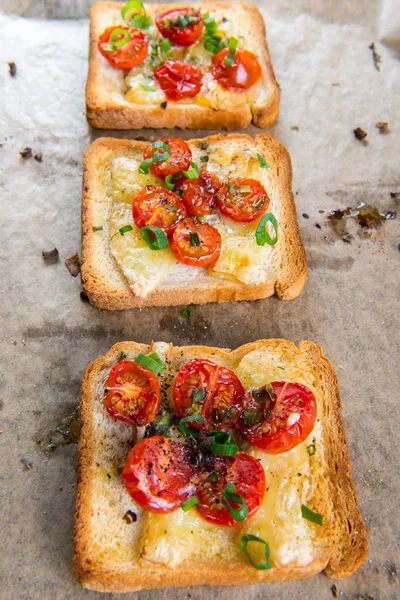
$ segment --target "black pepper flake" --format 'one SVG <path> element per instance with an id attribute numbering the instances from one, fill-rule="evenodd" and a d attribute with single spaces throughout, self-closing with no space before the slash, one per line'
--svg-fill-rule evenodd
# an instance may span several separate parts
<path id="1" fill-rule="evenodd" d="M 160 106 L 161 109 L 166 109 L 167 107 L 167 101 L 165 101 L 161 103 Z"/>
<path id="2" fill-rule="evenodd" d="M 123 517 L 124 521 L 128 524 L 129 524 L 133 523 L 137 521 L 137 517 L 136 513 L 131 510 L 127 510 Z"/>
<path id="3" fill-rule="evenodd" d="M 347 238 L 343 237 L 342 240 L 344 242 L 348 244 L 352 243 L 351 242 L 351 240 Z"/>
<path id="4" fill-rule="evenodd" d="M 50 251 L 42 250 L 42 257 L 46 264 L 54 264 L 58 262 L 59 258 L 59 254 L 58 249 L 54 248 Z"/>
<path id="5" fill-rule="evenodd" d="M 15 63 L 16 62 L 8 62 L 9 72 L 10 76 L 12 77 L 16 77 L 17 71 L 17 67 Z"/>
<path id="6" fill-rule="evenodd" d="M 72 276 L 75 277 L 80 273 L 81 268 L 78 253 L 75 253 L 69 257 L 64 260 L 64 262 L 67 268 Z"/>
<path id="7" fill-rule="evenodd" d="M 317 223 L 316 222 L 315 226 L 317 229 L 321 229 L 321 225 Z"/>
<path id="8" fill-rule="evenodd" d="M 34 159 L 38 162 L 42 162 L 43 158 L 43 157 L 42 153 L 38 153 L 34 154 Z"/>
<path id="9" fill-rule="evenodd" d="M 309 219 L 309 215 L 306 213 L 304 213 L 302 214 L 303 218 L 308 219 Z"/>
<path id="10" fill-rule="evenodd" d="M 26 159 L 32 158 L 32 148 L 29 147 L 25 147 L 20 153 L 21 158 Z"/>
<path id="11" fill-rule="evenodd" d="M 368 134 L 362 128 L 358 127 L 357 128 L 353 130 L 353 132 L 356 138 L 361 141 L 365 139 L 366 138 Z"/>

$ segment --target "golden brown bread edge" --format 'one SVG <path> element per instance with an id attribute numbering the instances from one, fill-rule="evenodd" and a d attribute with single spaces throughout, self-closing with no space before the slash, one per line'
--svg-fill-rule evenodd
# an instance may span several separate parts
<path id="1" fill-rule="evenodd" d="M 264 78 L 270 89 L 267 102 L 262 106 L 245 105 L 240 107 L 228 109 L 215 109 L 194 104 L 170 104 L 164 109 L 159 106 L 131 105 L 122 102 L 118 104 L 104 98 L 98 82 L 102 64 L 94 60 L 98 51 L 97 45 L 96 21 L 98 13 L 111 7 L 121 6 L 125 3 L 113 2 L 98 2 L 91 8 L 90 17 L 89 65 L 86 89 L 86 115 L 89 124 L 95 128 L 120 130 L 149 128 L 212 129 L 234 130 L 247 128 L 251 123 L 263 129 L 273 124 L 279 114 L 280 93 L 273 69 L 266 38 L 266 29 L 264 20 L 258 8 L 252 5 L 242 4 L 253 23 L 254 34 L 261 40 L 260 51 L 265 69 Z M 230 9 L 231 2 L 207 2 L 199 5 L 204 12 L 213 8 Z M 155 5 L 163 10 L 171 9 L 171 6 L 187 6 L 187 3 Z"/>
<path id="2" fill-rule="evenodd" d="M 200 352 L 205 349 L 227 359 L 238 360 L 247 353 L 259 349 L 271 349 L 279 347 L 289 360 L 299 355 L 307 362 L 313 365 L 314 372 L 326 395 L 326 404 L 329 408 L 322 417 L 325 454 L 330 495 L 335 516 L 335 534 L 331 539 L 329 560 L 314 561 L 311 566 L 275 568 L 260 572 L 249 565 L 238 566 L 221 565 L 214 561 L 193 564 L 189 572 L 186 567 L 173 569 L 142 560 L 139 571 L 132 572 L 127 568 L 117 569 L 103 563 L 98 563 L 92 555 L 85 525 L 91 513 L 91 496 L 93 492 L 90 470 L 95 458 L 93 411 L 96 398 L 95 386 L 99 370 L 111 367 L 118 362 L 121 351 L 149 353 L 153 346 L 131 342 L 121 342 L 114 345 L 107 353 L 90 364 L 84 374 L 81 392 L 81 433 L 78 450 L 77 469 L 77 490 L 74 529 L 73 572 L 76 580 L 85 587 L 101 591 L 121 592 L 168 587 L 199 585 L 242 585 L 261 582 L 275 582 L 309 577 L 323 570 L 331 578 L 342 579 L 352 574 L 365 560 L 368 549 L 367 533 L 358 504 L 351 474 L 350 458 L 341 413 L 342 409 L 337 378 L 333 366 L 324 355 L 321 347 L 309 341 L 301 341 L 297 347 L 290 341 L 278 339 L 265 339 L 243 345 L 234 350 L 203 346 L 175 347 L 180 353 L 196 347 Z"/>
<path id="3" fill-rule="evenodd" d="M 144 149 L 148 143 L 134 140 L 119 140 L 111 138 L 100 138 L 90 145 L 85 154 L 83 168 L 82 217 L 82 256 L 81 277 L 82 285 L 91 303 L 98 308 L 109 310 L 117 310 L 157 306 L 173 306 L 187 304 L 203 304 L 211 302 L 221 303 L 230 301 L 263 299 L 276 293 L 281 300 L 291 300 L 297 297 L 305 284 L 307 269 L 307 261 L 298 226 L 294 197 L 292 191 L 292 168 L 290 156 L 285 147 L 271 134 L 261 133 L 252 138 L 246 134 L 219 134 L 199 139 L 188 140 L 190 142 L 216 144 L 231 139 L 247 140 L 254 144 L 270 165 L 278 165 L 281 196 L 284 200 L 286 229 L 279 235 L 282 242 L 282 264 L 280 272 L 276 279 L 255 285 L 241 284 L 217 278 L 205 285 L 190 285 L 182 287 L 155 289 L 143 298 L 136 296 L 126 282 L 125 286 L 112 286 L 99 266 L 95 247 L 96 241 L 93 227 L 97 226 L 93 214 L 94 202 L 100 198 L 104 192 L 99 184 L 104 173 L 107 178 L 107 171 L 113 158 L 136 146 Z M 115 269 L 119 268 L 115 261 Z"/>

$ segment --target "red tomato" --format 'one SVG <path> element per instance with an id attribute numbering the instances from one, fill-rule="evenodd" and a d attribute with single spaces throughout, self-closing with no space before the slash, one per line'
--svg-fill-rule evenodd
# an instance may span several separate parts
<path id="1" fill-rule="evenodd" d="M 157 413 L 160 399 L 160 389 L 157 376 L 151 371 L 132 361 L 125 360 L 119 363 L 112 368 L 105 384 L 104 401 L 106 408 L 110 415 L 119 420 L 143 426 L 152 421 Z"/>
<path id="2" fill-rule="evenodd" d="M 192 159 L 192 154 L 190 149 L 185 141 L 179 138 L 160 138 L 155 141 L 167 143 L 171 152 L 170 156 L 167 160 L 159 162 L 154 162 L 150 168 L 151 172 L 157 176 L 163 178 L 169 175 L 174 175 L 178 173 L 182 170 L 188 170 Z M 144 154 L 144 159 L 148 159 L 152 157 L 152 146 L 150 145 L 146 147 Z M 162 149 L 158 148 L 156 152 L 163 153 Z"/>
<path id="3" fill-rule="evenodd" d="M 113 26 L 106 29 L 99 37 L 98 44 L 98 48 L 101 53 L 113 67 L 127 71 L 143 62 L 147 55 L 148 51 L 148 45 L 149 41 L 147 35 L 140 30 L 123 26 Z M 122 30 L 130 36 L 130 40 L 118 47 L 110 42 L 110 37 L 116 29 L 122 32 L 116 36 L 116 44 L 123 39 Z"/>
<path id="4" fill-rule="evenodd" d="M 221 185 L 220 181 L 215 174 L 205 170 L 201 170 L 201 177 L 194 179 L 190 179 L 183 177 L 176 182 L 175 191 L 182 190 L 181 198 L 186 207 L 188 214 L 192 216 L 204 216 L 210 214 L 217 203 L 217 193 Z"/>
<path id="5" fill-rule="evenodd" d="M 229 52 L 228 48 L 224 48 L 215 55 L 213 59 L 212 74 L 221 86 L 230 91 L 239 92 L 245 91 L 258 82 L 262 74 L 261 66 L 257 58 L 252 52 L 238 48 L 235 53 L 235 57 L 232 66 L 225 64 L 224 60 Z"/>
<path id="6" fill-rule="evenodd" d="M 126 488 L 131 497 L 146 510 L 163 513 L 171 512 L 177 509 L 181 503 L 196 493 L 195 485 L 191 482 L 195 472 L 190 460 L 189 452 L 182 443 L 173 439 L 160 436 L 155 436 L 143 439 L 130 450 L 122 473 L 122 477 Z"/>
<path id="7" fill-rule="evenodd" d="M 243 404 L 243 409 L 238 420 L 238 425 L 247 441 L 257 447 L 265 450 L 269 453 L 279 453 L 288 451 L 305 440 L 314 428 L 317 411 L 317 406 L 314 394 L 302 384 L 285 382 L 273 382 L 270 394 L 264 390 L 260 390 L 264 395 L 260 403 L 260 396 L 254 393 L 245 397 Z M 246 413 L 248 420 L 252 415 L 257 422 L 252 425 L 245 425 Z"/>
<path id="8" fill-rule="evenodd" d="M 211 523 L 219 525 L 232 526 L 239 524 L 232 516 L 224 503 L 222 494 L 225 487 L 228 483 L 233 483 L 236 489 L 236 493 L 243 497 L 247 505 L 248 513 L 246 520 L 254 514 L 260 507 L 266 488 L 266 480 L 263 467 L 257 459 L 244 452 L 239 452 L 234 458 L 218 456 L 208 457 L 200 475 L 195 478 L 197 493 L 200 503 L 197 508 L 203 518 Z M 238 505 L 231 504 L 234 509 Z"/>
<path id="9" fill-rule="evenodd" d="M 182 418 L 194 414 L 204 415 L 205 421 L 193 421 L 189 426 L 202 430 L 208 430 L 219 429 L 233 425 L 241 408 L 241 403 L 245 393 L 243 386 L 235 374 L 230 370 L 211 361 L 196 358 L 189 361 L 177 375 L 174 388 L 174 402 L 178 415 Z"/>
<path id="10" fill-rule="evenodd" d="M 188 46 L 194 43 L 201 35 L 203 28 L 203 18 L 200 11 L 190 7 L 170 10 L 157 17 L 156 24 L 163 37 L 170 39 L 171 43 L 178 46 Z"/>
<path id="11" fill-rule="evenodd" d="M 175 101 L 196 96 L 200 90 L 202 85 L 202 74 L 199 68 L 191 64 L 176 60 L 168 60 L 154 70 L 154 75 L 165 94 L 167 100 Z"/>
<path id="12" fill-rule="evenodd" d="M 132 206 L 133 218 L 138 227 L 151 226 L 160 228 L 164 230 L 166 234 L 171 234 L 179 222 L 186 216 L 186 209 L 179 196 L 161 186 L 146 186 L 140 192 L 135 195 Z"/>
<path id="13" fill-rule="evenodd" d="M 261 217 L 266 211 L 269 205 L 270 200 L 266 191 L 260 182 L 252 179 L 236 179 L 222 186 L 218 193 L 218 205 L 222 213 L 239 222 L 251 222 Z"/>
<path id="14" fill-rule="evenodd" d="M 221 249 L 221 237 L 219 232 L 216 228 L 205 222 L 199 222 L 191 218 L 186 218 L 177 226 L 173 234 L 171 247 L 177 259 L 181 262 L 189 266 L 203 267 L 213 263 L 218 259 Z"/>

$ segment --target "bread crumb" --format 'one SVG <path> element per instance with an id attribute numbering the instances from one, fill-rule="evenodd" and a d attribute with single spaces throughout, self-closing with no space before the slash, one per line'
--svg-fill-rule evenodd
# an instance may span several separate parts
<path id="1" fill-rule="evenodd" d="M 80 273 L 81 267 L 78 253 L 75 253 L 69 257 L 64 260 L 64 262 L 67 268 L 72 276 L 75 277 Z"/>

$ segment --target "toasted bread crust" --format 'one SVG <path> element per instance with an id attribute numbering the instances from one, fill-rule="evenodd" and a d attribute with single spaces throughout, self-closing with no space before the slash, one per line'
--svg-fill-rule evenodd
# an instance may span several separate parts
<path id="1" fill-rule="evenodd" d="M 92 475 L 96 460 L 94 415 L 98 377 L 101 370 L 110 368 L 118 362 L 121 351 L 135 354 L 150 351 L 153 347 L 132 342 L 122 342 L 114 345 L 106 355 L 97 359 L 88 366 L 83 379 L 81 397 L 81 418 L 82 426 L 78 452 L 77 476 L 78 482 L 76 503 L 73 570 L 77 581 L 86 587 L 102 591 L 121 592 L 172 586 L 176 587 L 203 584 L 228 585 L 241 585 L 260 582 L 273 582 L 308 577 L 324 569 L 329 576 L 339 579 L 346 577 L 355 571 L 364 561 L 367 553 L 367 540 L 366 531 L 358 506 L 351 474 L 350 460 L 342 421 L 340 397 L 336 375 L 332 365 L 324 356 L 320 347 L 308 341 L 300 342 L 298 349 L 291 341 L 271 339 L 257 341 L 232 350 L 200 346 L 194 347 L 170 347 L 170 352 L 182 355 L 195 351 L 212 353 L 218 357 L 219 361 L 228 366 L 238 362 L 242 356 L 253 350 L 279 351 L 286 361 L 297 361 L 311 371 L 321 396 L 318 408 L 323 427 L 325 469 L 314 482 L 317 498 L 312 505 L 314 509 L 328 512 L 328 505 L 332 506 L 333 519 L 324 538 L 325 550 L 320 557 L 304 568 L 291 565 L 259 572 L 246 563 L 232 564 L 227 561 L 196 561 L 190 568 L 178 566 L 172 569 L 139 558 L 135 567 L 106 560 L 100 560 L 91 544 L 89 520 L 92 510 L 92 499 L 95 492 Z"/>
<path id="2" fill-rule="evenodd" d="M 168 103 L 165 109 L 158 106 L 133 104 L 125 100 L 122 94 L 119 102 L 104 91 L 104 60 L 96 47 L 99 33 L 98 18 L 106 11 L 116 7 L 122 7 L 124 3 L 112 2 L 98 2 L 91 8 L 90 23 L 89 68 L 86 90 L 86 98 L 87 120 L 91 126 L 101 129 L 115 129 L 120 130 L 150 128 L 213 129 L 233 130 L 246 128 L 253 122 L 256 126 L 267 127 L 273 124 L 279 112 L 280 92 L 274 73 L 266 40 L 266 30 L 263 18 L 258 8 L 247 4 L 240 5 L 245 10 L 252 25 L 252 31 L 259 41 L 264 82 L 269 91 L 268 96 L 264 105 L 246 105 L 235 108 L 214 109 L 193 104 Z M 233 5 L 229 2 L 207 2 L 203 4 L 193 4 L 205 11 L 215 8 L 228 9 Z M 165 11 L 171 8 L 171 4 L 149 5 L 149 10 Z M 175 6 L 185 6 L 185 4 L 178 4 Z"/>
<path id="3" fill-rule="evenodd" d="M 194 144 L 205 143 L 216 145 L 232 140 L 252 143 L 276 170 L 280 188 L 280 196 L 283 206 L 285 227 L 280 227 L 281 260 L 276 279 L 255 285 L 247 285 L 216 278 L 201 284 L 194 284 L 181 287 L 163 287 L 161 294 L 158 287 L 143 298 L 136 296 L 122 276 L 118 275 L 119 268 L 109 249 L 109 241 L 92 231 L 99 224 L 96 220 L 96 205 L 106 200 L 111 193 L 106 185 L 111 185 L 110 164 L 114 157 L 126 155 L 135 148 L 143 150 L 147 143 L 133 140 L 118 140 L 111 138 L 100 138 L 89 147 L 85 155 L 83 171 L 82 228 L 82 266 L 81 270 L 82 284 L 92 304 L 99 308 L 113 310 L 150 306 L 169 306 L 185 304 L 204 304 L 210 302 L 224 302 L 236 300 L 252 300 L 264 298 L 276 293 L 279 298 L 286 300 L 294 299 L 301 291 L 305 282 L 307 270 L 307 261 L 299 230 L 294 199 L 291 188 L 292 176 L 291 160 L 286 148 L 282 145 L 270 134 L 258 134 L 254 140 L 246 134 L 219 134 L 201 139 L 195 139 L 188 142 Z M 99 253 L 106 255 L 109 272 L 105 271 L 104 266 L 99 259 Z M 110 277 L 111 271 L 117 274 L 116 278 Z"/>

